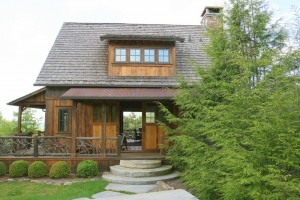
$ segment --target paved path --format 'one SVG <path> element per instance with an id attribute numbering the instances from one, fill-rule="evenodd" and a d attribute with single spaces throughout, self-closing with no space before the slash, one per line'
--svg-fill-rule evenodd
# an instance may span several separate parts
<path id="1" fill-rule="evenodd" d="M 93 195 L 91 199 L 104 200 L 167 200 L 197 200 L 197 198 L 188 192 L 182 189 L 171 190 L 156 192 L 148 192 L 154 189 L 158 185 L 132 185 L 118 184 L 110 183 L 105 189 L 108 191 L 101 192 Z M 129 192 L 136 193 L 138 194 L 127 195 L 129 194 L 121 193 L 124 192 Z M 88 198 L 79 198 L 75 200 L 91 200 Z"/>

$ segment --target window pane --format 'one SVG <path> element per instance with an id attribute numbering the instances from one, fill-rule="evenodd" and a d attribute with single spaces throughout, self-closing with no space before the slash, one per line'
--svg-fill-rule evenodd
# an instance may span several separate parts
<path id="1" fill-rule="evenodd" d="M 130 49 L 130 62 L 140 62 L 141 61 L 140 56 L 140 49 Z"/>
<path id="2" fill-rule="evenodd" d="M 59 132 L 68 132 L 69 130 L 69 110 L 67 109 L 60 109 L 58 114 L 60 115 L 58 117 L 59 121 L 59 125 L 58 130 L 59 128 Z"/>
<path id="3" fill-rule="evenodd" d="M 145 49 L 144 52 L 144 62 L 154 62 L 155 60 L 155 55 L 154 57 L 155 53 L 155 50 L 153 49 Z"/>
<path id="4" fill-rule="evenodd" d="M 101 119 L 102 115 L 101 106 L 97 106 L 95 105 L 93 109 L 93 122 L 101 122 L 102 118 Z"/>
<path id="5" fill-rule="evenodd" d="M 126 49 L 122 48 L 121 50 L 121 48 L 117 48 L 116 50 L 115 48 L 115 61 L 118 62 L 126 62 Z"/>
<path id="6" fill-rule="evenodd" d="M 159 49 L 158 52 L 158 62 L 163 63 L 169 63 L 169 49 Z"/>

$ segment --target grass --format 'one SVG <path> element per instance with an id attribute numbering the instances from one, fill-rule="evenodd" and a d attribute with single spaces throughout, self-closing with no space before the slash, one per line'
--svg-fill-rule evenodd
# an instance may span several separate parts
<path id="1" fill-rule="evenodd" d="M 58 199 L 69 200 L 82 197 L 86 197 L 91 198 L 92 195 L 99 192 L 104 191 L 104 189 L 108 183 L 102 180 L 97 181 L 90 181 L 82 183 L 75 183 L 71 185 L 51 185 L 38 183 L 24 182 L 4 182 L 0 183 L 0 199 L 3 200 L 54 200 Z"/>

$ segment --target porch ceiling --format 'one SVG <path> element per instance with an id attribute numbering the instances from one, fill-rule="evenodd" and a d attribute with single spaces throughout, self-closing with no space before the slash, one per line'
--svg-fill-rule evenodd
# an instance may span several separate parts
<path id="1" fill-rule="evenodd" d="M 68 99 L 104 99 L 137 100 L 164 100 L 173 98 L 175 93 L 176 89 L 154 88 L 72 88 L 68 90 L 68 91 L 61 95 L 61 98 Z"/>

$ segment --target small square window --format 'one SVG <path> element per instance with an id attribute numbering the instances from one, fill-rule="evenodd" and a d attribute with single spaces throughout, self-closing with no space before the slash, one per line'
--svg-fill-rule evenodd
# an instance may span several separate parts
<path id="1" fill-rule="evenodd" d="M 126 62 L 126 49 L 124 48 L 118 48 L 116 49 L 115 50 L 115 61 L 118 62 Z"/>
<path id="2" fill-rule="evenodd" d="M 155 50 L 153 49 L 145 49 L 144 52 L 144 62 L 152 63 L 155 62 Z"/>
<path id="3" fill-rule="evenodd" d="M 70 132 L 70 109 L 64 108 L 63 109 L 59 109 L 58 112 L 58 121 L 59 119 L 58 126 L 58 131 L 61 133 Z"/>
<path id="4" fill-rule="evenodd" d="M 155 112 L 146 112 L 146 123 L 155 123 Z"/>
<path id="5" fill-rule="evenodd" d="M 141 53 L 141 50 L 139 49 L 130 49 L 130 62 L 140 62 L 141 60 L 141 55 L 140 57 Z"/>
<path id="6" fill-rule="evenodd" d="M 171 62 L 169 60 L 169 49 L 159 49 L 158 52 L 158 62 L 161 63 L 167 63 Z"/>

